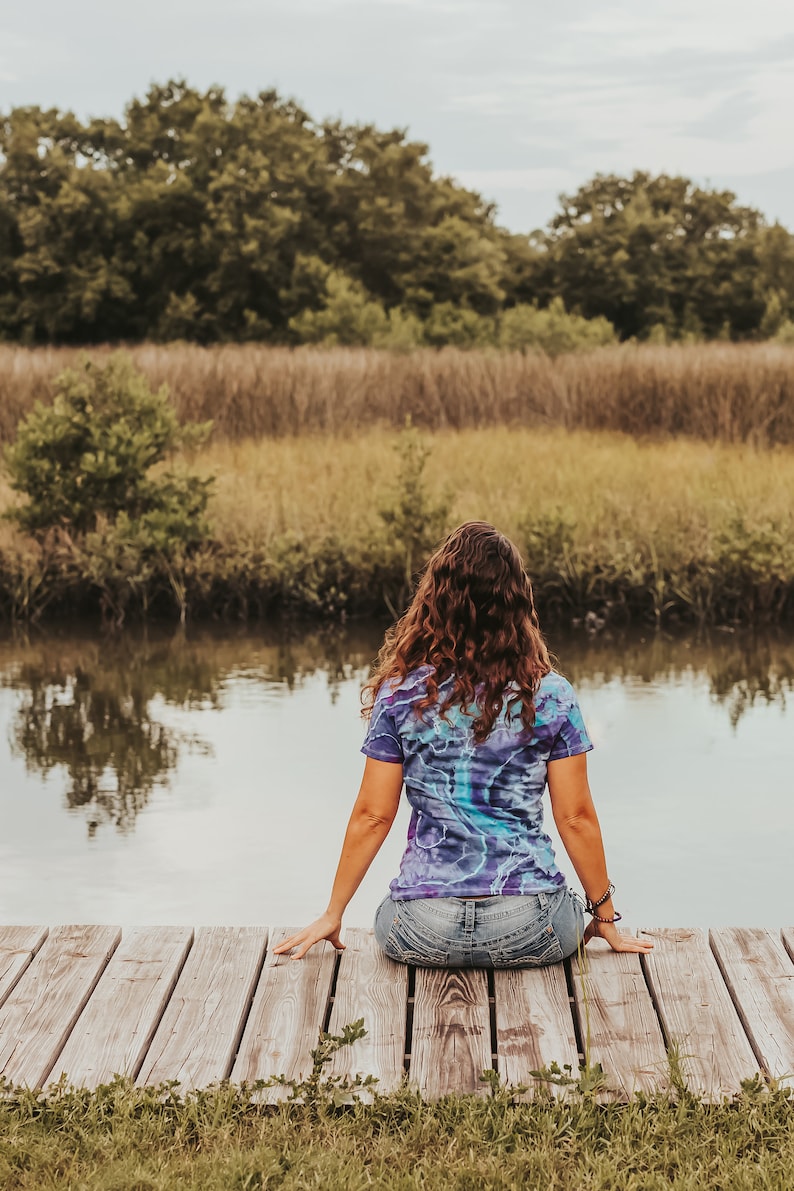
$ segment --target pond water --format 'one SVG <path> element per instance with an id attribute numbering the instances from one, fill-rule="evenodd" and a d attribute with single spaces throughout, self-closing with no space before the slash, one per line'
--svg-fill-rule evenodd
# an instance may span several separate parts
<path id="1" fill-rule="evenodd" d="M 378 627 L 359 626 L 300 635 L 245 631 L 131 634 L 110 638 L 79 631 L 3 637 L 0 644 L 0 921 L 300 925 L 324 909 L 362 767 L 359 691 L 381 636 Z M 778 925 L 794 922 L 792 884 L 794 717 L 794 636 L 767 638 L 718 633 L 707 637 L 553 635 L 559 667 L 575 684 L 596 747 L 588 761 L 617 900 L 628 925 Z M 347 913 L 347 925 L 367 925 L 399 862 L 409 816 L 404 800 L 398 820 Z M 569 861 L 558 848 L 559 864 L 576 885 Z"/>

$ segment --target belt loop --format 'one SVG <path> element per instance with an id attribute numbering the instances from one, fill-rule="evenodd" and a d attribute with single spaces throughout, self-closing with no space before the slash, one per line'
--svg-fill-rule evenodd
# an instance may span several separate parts
<path id="1" fill-rule="evenodd" d="M 546 909 L 548 899 L 546 895 L 542 892 L 537 893 L 539 907 L 542 909 Z"/>
<path id="2" fill-rule="evenodd" d="M 476 904 L 473 899 L 470 899 L 465 902 L 465 909 L 464 928 L 468 933 L 473 932 L 475 923 L 475 910 Z"/>

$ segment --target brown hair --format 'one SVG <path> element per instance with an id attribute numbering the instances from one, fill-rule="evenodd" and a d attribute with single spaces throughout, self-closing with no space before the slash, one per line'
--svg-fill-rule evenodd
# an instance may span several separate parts
<path id="1" fill-rule="evenodd" d="M 471 521 L 456 528 L 430 558 L 408 609 L 387 633 L 372 677 L 362 692 L 367 716 L 383 683 L 392 679 L 403 680 L 409 672 L 426 663 L 432 666 L 424 695 L 414 707 L 419 715 L 437 703 L 439 684 L 454 675 L 453 687 L 438 709 L 442 717 L 456 703 L 467 713 L 473 704 L 477 713 L 473 725 L 475 742 L 486 740 L 504 706 L 505 689 L 510 682 L 518 688 L 507 703 L 510 714 L 520 704 L 523 727 L 530 729 L 534 722 L 534 699 L 541 679 L 552 668 L 537 618 L 531 584 L 517 547 L 487 522 Z"/>

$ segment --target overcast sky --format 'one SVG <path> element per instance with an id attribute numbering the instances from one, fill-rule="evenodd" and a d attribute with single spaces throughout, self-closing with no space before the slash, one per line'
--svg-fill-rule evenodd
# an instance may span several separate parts
<path id="1" fill-rule="evenodd" d="M 19 104 L 53 105 L 93 115 L 118 114 L 130 96 L 144 92 L 150 82 L 181 75 L 199 87 L 220 82 L 232 96 L 273 87 L 297 100 L 316 118 L 331 116 L 408 128 L 412 137 L 427 142 L 434 165 L 498 202 L 501 223 L 524 232 L 548 221 L 561 191 L 570 191 L 598 171 L 627 173 L 636 168 L 681 173 L 737 192 L 740 198 L 794 228 L 794 6 L 782 0 L 624 0 L 598 5 L 580 0 L 347 0 L 145 0 L 122 6 L 109 0 L 0 0 L 0 109 Z"/>

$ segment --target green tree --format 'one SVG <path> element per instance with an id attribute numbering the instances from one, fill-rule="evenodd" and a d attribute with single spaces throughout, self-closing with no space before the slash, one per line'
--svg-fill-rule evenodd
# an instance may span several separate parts
<path id="1" fill-rule="evenodd" d="M 561 196 L 561 209 L 545 232 L 536 234 L 530 272 L 543 305 L 559 295 L 567 308 L 590 318 L 607 317 L 622 338 L 647 336 L 660 326 L 668 337 L 701 335 L 717 338 L 726 326 L 735 339 L 757 334 L 765 310 L 762 281 L 764 220 L 758 211 L 738 204 L 734 193 L 701 189 L 685 178 L 636 172 L 631 178 L 599 175 L 570 196 Z"/>
<path id="2" fill-rule="evenodd" d="M 291 342 L 290 320 L 320 307 L 329 271 L 339 271 L 364 288 L 374 302 L 421 317 L 436 302 L 464 303 L 482 314 L 496 310 L 502 299 L 507 236 L 493 224 L 493 210 L 476 195 L 434 174 L 424 145 L 408 140 L 403 130 L 382 132 L 369 125 L 316 124 L 299 106 L 269 90 L 231 103 L 220 87 L 201 92 L 177 80 L 152 87 L 146 96 L 128 103 L 122 118 L 81 122 L 73 114 L 18 108 L 0 119 L 0 335 L 30 342 L 94 342 L 111 339 L 186 338 L 202 342 L 249 339 Z"/>

